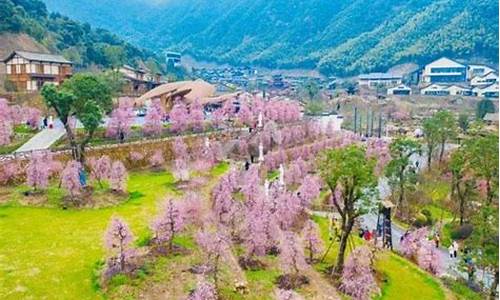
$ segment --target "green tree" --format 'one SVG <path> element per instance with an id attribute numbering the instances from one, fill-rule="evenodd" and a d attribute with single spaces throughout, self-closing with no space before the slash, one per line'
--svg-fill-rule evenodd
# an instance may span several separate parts
<path id="1" fill-rule="evenodd" d="M 466 174 L 469 172 L 469 163 L 467 159 L 468 157 L 465 147 L 461 146 L 460 148 L 452 152 L 449 164 L 448 166 L 451 173 L 451 197 L 458 205 L 459 221 L 460 225 L 464 224 L 467 206 L 467 202 L 470 201 L 473 195 L 473 190 L 475 186 L 475 181 Z"/>
<path id="2" fill-rule="evenodd" d="M 343 269 L 346 246 L 354 224 L 356 219 L 360 216 L 365 213 L 376 193 L 377 178 L 374 174 L 375 160 L 366 158 L 365 149 L 355 145 L 352 145 L 344 148 L 327 150 L 323 152 L 318 161 L 318 168 L 321 176 L 328 186 L 331 192 L 334 205 L 341 217 L 341 234 L 339 250 L 335 266 L 333 270 L 333 275 L 339 277 Z M 337 191 L 341 191 L 340 196 Z"/>
<path id="3" fill-rule="evenodd" d="M 458 125 L 464 134 L 465 133 L 466 133 L 469 127 L 469 118 L 467 114 L 459 114 L 458 119 Z"/>
<path id="4" fill-rule="evenodd" d="M 477 103 L 476 112 L 476 117 L 479 119 L 483 119 L 487 112 L 488 113 L 495 113 L 496 109 L 494 104 L 491 100 L 487 99 L 482 99 Z"/>
<path id="5" fill-rule="evenodd" d="M 105 81 L 99 76 L 91 74 L 79 73 L 64 82 L 60 88 L 53 85 L 45 85 L 41 92 L 45 102 L 48 107 L 54 109 L 65 128 L 68 140 L 72 150 L 73 158 L 84 163 L 84 151 L 86 146 L 92 138 L 96 130 L 102 122 L 104 115 L 110 110 L 112 105 L 111 92 Z M 69 119 L 73 116 L 83 124 L 85 134 L 82 138 L 78 138 Z"/>
<path id="6" fill-rule="evenodd" d="M 490 287 L 490 292 L 489 299 L 496 299 L 496 291 L 499 279 L 499 267 L 498 263 L 499 259 L 499 230 L 499 217 L 498 219 L 499 212 L 497 207 L 482 207 L 479 213 L 475 214 L 472 219 L 473 228 L 473 232 L 469 238 L 465 240 L 465 243 L 475 264 L 480 268 L 489 271 L 493 273 L 494 277 L 493 283 Z"/>
<path id="7" fill-rule="evenodd" d="M 416 182 L 416 171 L 413 165 L 411 158 L 413 155 L 421 153 L 421 145 L 417 142 L 408 138 L 397 138 L 391 143 L 390 147 L 391 161 L 387 164 L 385 172 L 393 191 L 398 191 L 398 199 L 397 206 L 400 211 L 402 210 L 406 194 L 406 190 L 414 186 Z"/>
<path id="8" fill-rule="evenodd" d="M 434 114 L 432 118 L 435 123 L 436 122 L 438 139 L 440 144 L 439 162 L 443 162 L 442 161 L 444 154 L 446 142 L 455 139 L 457 136 L 457 122 L 455 118 L 452 113 L 446 110 L 442 110 Z"/>
<path id="9" fill-rule="evenodd" d="M 423 122 L 424 141 L 427 159 L 427 167 L 431 170 L 432 163 L 432 159 L 435 150 L 438 145 L 439 141 L 439 129 L 437 125 L 432 118 L 426 118 Z"/>
<path id="10" fill-rule="evenodd" d="M 472 137 L 465 142 L 466 149 L 471 168 L 475 176 L 486 181 L 487 195 L 486 203 L 488 206 L 492 204 L 493 200 L 498 198 L 498 184 L 499 162 L 499 158 L 498 135 L 493 133 L 482 133 Z"/>

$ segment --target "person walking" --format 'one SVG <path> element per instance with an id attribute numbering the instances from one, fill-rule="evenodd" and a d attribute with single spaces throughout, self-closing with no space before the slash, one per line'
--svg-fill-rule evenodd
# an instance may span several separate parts
<path id="1" fill-rule="evenodd" d="M 435 247 L 438 248 L 439 248 L 440 242 L 440 238 L 439 233 L 436 233 L 434 236 Z"/>
<path id="2" fill-rule="evenodd" d="M 453 249 L 453 257 L 456 258 L 457 258 L 457 254 L 459 249 L 459 245 L 458 245 L 457 241 L 453 241 L 452 243 Z"/>
<path id="3" fill-rule="evenodd" d="M 43 120 L 43 129 L 46 129 L 48 125 L 48 120 L 46 115 Z"/>
<path id="4" fill-rule="evenodd" d="M 51 114 L 49 117 L 48 124 L 48 126 L 51 130 L 53 127 L 53 118 Z"/>
<path id="5" fill-rule="evenodd" d="M 453 244 L 451 244 L 448 248 L 449 253 L 449 257 L 452 258 L 453 258 L 454 251 Z"/>

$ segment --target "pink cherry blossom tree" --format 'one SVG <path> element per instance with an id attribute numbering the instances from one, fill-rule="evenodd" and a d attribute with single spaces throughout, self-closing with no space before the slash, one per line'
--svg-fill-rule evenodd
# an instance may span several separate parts
<path id="1" fill-rule="evenodd" d="M 245 125 L 249 127 L 253 127 L 255 124 L 255 118 L 251 110 L 246 103 L 242 103 L 240 106 L 239 110 L 237 115 L 240 122 Z"/>
<path id="2" fill-rule="evenodd" d="M 13 134 L 12 123 L 7 119 L 0 119 L 0 145 L 7 145 L 11 143 L 11 139 Z"/>
<path id="3" fill-rule="evenodd" d="M 189 121 L 189 114 L 185 104 L 181 102 L 179 102 L 174 105 L 169 115 L 170 117 L 171 126 L 171 130 L 176 133 L 182 132 L 188 129 Z"/>
<path id="4" fill-rule="evenodd" d="M 69 193 L 72 200 L 73 199 L 81 194 L 82 188 L 79 175 L 81 168 L 81 164 L 74 160 L 70 160 L 66 165 L 61 174 L 61 183 L 62 187 L 66 189 Z"/>
<path id="5" fill-rule="evenodd" d="M 304 229 L 302 231 L 302 239 L 306 250 L 309 255 L 309 263 L 313 263 L 314 258 L 321 253 L 324 249 L 324 245 L 320 235 L 319 226 L 315 222 L 311 220 L 307 220 L 304 225 Z"/>
<path id="6" fill-rule="evenodd" d="M 188 298 L 188 300 L 216 300 L 218 299 L 217 292 L 215 286 L 204 279 L 198 281 L 196 288 L 192 291 Z"/>
<path id="7" fill-rule="evenodd" d="M 127 223 L 120 218 L 116 217 L 113 217 L 105 233 L 104 239 L 105 241 L 105 245 L 111 256 L 108 260 L 108 268 L 112 269 L 117 268 L 119 272 L 125 272 L 130 259 L 135 256 L 135 252 L 132 246 L 132 244 L 134 237 Z"/>
<path id="8" fill-rule="evenodd" d="M 367 300 L 371 299 L 371 296 L 378 291 L 378 287 L 376 283 L 372 265 L 373 255 L 370 249 L 366 246 L 362 246 L 355 248 L 348 258 L 343 270 L 341 280 L 340 290 L 349 295 L 356 300 Z"/>
<path id="9" fill-rule="evenodd" d="M 21 109 L 23 117 L 32 129 L 37 129 L 40 121 L 41 112 L 39 109 L 31 107 L 22 107 Z"/>
<path id="10" fill-rule="evenodd" d="M 91 174 L 90 174 L 92 179 L 97 180 L 100 186 L 102 187 L 102 181 L 107 180 L 109 180 L 110 176 L 111 168 L 111 159 L 106 155 L 102 155 L 101 157 L 96 159 L 95 157 L 90 158 L 88 161 L 89 167 L 90 165 Z"/>
<path id="11" fill-rule="evenodd" d="M 428 239 L 429 233 L 427 228 L 423 227 L 410 232 L 403 238 L 400 244 L 400 250 L 402 254 L 413 261 L 417 262 L 418 251 L 422 246 L 424 241 Z"/>
<path id="12" fill-rule="evenodd" d="M 112 165 L 110 170 L 109 175 L 110 186 L 113 191 L 124 193 L 126 192 L 127 177 L 128 177 L 127 171 L 125 167 L 121 161 L 117 160 L 118 161 L 114 161 Z"/>
<path id="13" fill-rule="evenodd" d="M 134 120 L 134 113 L 133 108 L 130 101 L 124 101 L 120 101 L 117 108 L 113 109 L 107 125 L 107 129 L 106 134 L 108 137 L 112 137 L 116 138 L 120 140 L 124 140 L 131 130 L 132 125 Z"/>
<path id="14" fill-rule="evenodd" d="M 189 118 L 190 124 L 192 128 L 195 132 L 199 132 L 203 131 L 204 127 L 204 117 L 205 119 L 203 107 L 200 103 L 198 99 L 195 99 L 191 105 L 190 104 Z"/>
<path id="15" fill-rule="evenodd" d="M 48 181 L 50 174 L 50 167 L 47 163 L 46 157 L 48 157 L 46 153 L 42 151 L 38 151 L 33 153 L 32 152 L 30 159 L 26 168 L 26 178 L 28 186 L 32 187 L 35 191 L 38 189 L 45 189 L 48 185 Z"/>
<path id="16" fill-rule="evenodd" d="M 160 99 L 153 99 L 150 105 L 147 110 L 147 113 L 144 120 L 144 124 L 143 128 L 144 134 L 152 136 L 160 136 L 162 132 L 163 128 L 163 120 L 166 113 L 164 108 L 161 103 Z"/>
<path id="17" fill-rule="evenodd" d="M 152 224 L 151 223 L 151 228 L 154 233 L 154 243 L 158 246 L 160 251 L 162 251 L 163 246 L 167 244 L 167 251 L 172 253 L 173 247 L 173 241 L 176 235 L 184 229 L 185 223 L 185 216 L 183 215 L 184 211 L 179 203 L 171 199 L 165 201 L 163 210 L 159 214 L 154 220 Z"/>
<path id="18" fill-rule="evenodd" d="M 307 268 L 307 264 L 305 260 L 304 254 L 303 247 L 300 240 L 297 235 L 293 232 L 289 231 L 283 231 L 279 247 L 280 251 L 279 257 L 281 269 L 287 274 L 292 274 L 296 275 Z"/>
<path id="19" fill-rule="evenodd" d="M 219 231 L 213 232 L 205 230 L 206 231 L 199 231 L 196 236 L 196 240 L 198 244 L 203 251 L 209 267 L 212 271 L 212 274 L 215 285 L 217 288 L 220 271 L 221 263 L 228 260 L 231 256 L 231 249 L 232 245 L 230 239 L 221 232 Z"/>
<path id="20" fill-rule="evenodd" d="M 157 150 L 150 156 L 149 160 L 151 167 L 156 169 L 161 168 L 165 161 L 164 159 L 162 150 Z"/>
<path id="21" fill-rule="evenodd" d="M 300 200 L 300 204 L 303 208 L 307 208 L 311 206 L 312 201 L 318 197 L 320 193 L 321 187 L 320 179 L 314 175 L 307 175 L 302 181 L 300 186 L 297 191 L 297 195 Z"/>
<path id="22" fill-rule="evenodd" d="M 173 146 L 174 158 L 175 156 L 173 172 L 175 178 L 180 181 L 185 181 L 189 180 L 189 167 L 188 162 L 190 157 L 188 152 L 187 147 L 182 138 L 179 137 L 174 140 Z"/>
<path id="23" fill-rule="evenodd" d="M 276 291 L 276 300 L 304 300 L 304 298 L 296 292 L 292 290 L 278 289 Z"/>
<path id="24" fill-rule="evenodd" d="M 20 177 L 23 172 L 19 161 L 17 160 L 12 160 L 4 163 L 0 164 L 0 184 L 9 184 L 13 183 Z"/>
<path id="25" fill-rule="evenodd" d="M 419 266 L 425 270 L 435 275 L 440 275 L 442 271 L 442 262 L 440 254 L 438 249 L 437 249 L 432 241 L 425 239 L 422 243 L 420 248 L 417 253 L 418 258 L 417 259 Z"/>

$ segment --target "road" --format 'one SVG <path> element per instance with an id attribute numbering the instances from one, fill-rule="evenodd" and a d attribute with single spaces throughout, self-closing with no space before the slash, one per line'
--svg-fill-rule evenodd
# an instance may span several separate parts
<path id="1" fill-rule="evenodd" d="M 42 130 L 36 134 L 29 140 L 19 148 L 15 152 L 16 154 L 25 152 L 29 152 L 39 150 L 43 150 L 47 149 L 54 143 L 58 140 L 65 135 L 65 130 L 63 124 L 59 120 L 55 120 L 53 128 L 47 128 Z"/>

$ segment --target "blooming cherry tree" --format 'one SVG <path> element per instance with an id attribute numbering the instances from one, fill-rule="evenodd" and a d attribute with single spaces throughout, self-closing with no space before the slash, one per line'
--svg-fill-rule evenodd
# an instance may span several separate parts
<path id="1" fill-rule="evenodd" d="M 216 300 L 218 299 L 217 292 L 214 285 L 203 279 L 199 281 L 198 282 L 196 288 L 194 289 L 190 295 L 189 294 L 188 300 Z"/>
<path id="2" fill-rule="evenodd" d="M 192 102 L 190 106 L 189 117 L 189 121 L 190 119 L 192 129 L 197 132 L 203 131 L 204 127 L 203 123 L 205 118 L 203 108 L 198 99 L 196 99 Z"/>
<path id="3" fill-rule="evenodd" d="M 166 113 L 164 108 L 161 103 L 160 99 L 153 99 L 149 107 L 148 108 L 146 116 L 145 115 L 143 130 L 146 135 L 157 136 L 161 135 L 163 127 L 163 120 Z"/>
<path id="4" fill-rule="evenodd" d="M 50 168 L 48 164 L 46 159 L 47 155 L 45 152 L 33 152 L 26 168 L 26 174 L 27 184 L 35 190 L 40 189 L 45 189 L 48 185 L 48 181 L 50 174 Z"/>
<path id="5" fill-rule="evenodd" d="M 106 135 L 109 137 L 114 137 L 123 140 L 130 132 L 134 119 L 134 113 L 132 105 L 129 101 L 120 101 L 120 102 L 117 108 L 113 109 L 109 121 L 108 120 Z"/>
<path id="6" fill-rule="evenodd" d="M 220 272 L 220 266 L 222 261 L 228 261 L 231 256 L 231 243 L 229 238 L 219 231 L 213 232 L 204 230 L 206 231 L 199 231 L 196 236 L 196 240 L 203 252 L 206 257 L 209 266 L 212 270 L 213 279 L 217 288 L 218 280 L 218 276 Z"/>
<path id="7" fill-rule="evenodd" d="M 90 158 L 88 162 L 91 170 L 91 177 L 96 180 L 98 181 L 99 185 L 103 186 L 102 185 L 102 181 L 104 180 L 108 180 L 110 178 L 111 166 L 111 160 L 108 155 L 104 155 L 97 159 L 94 157 Z"/>
<path id="8" fill-rule="evenodd" d="M 312 263 L 315 256 L 320 254 L 324 248 L 323 241 L 320 236 L 319 226 L 315 222 L 311 220 L 307 220 L 304 226 L 302 233 L 302 239 L 306 250 L 309 255 L 309 263 Z"/>
<path id="9" fill-rule="evenodd" d="M 159 168 L 163 165 L 165 161 L 163 157 L 163 153 L 162 150 L 157 150 L 152 154 L 154 155 L 150 156 L 149 160 L 151 167 L 155 168 Z"/>
<path id="10" fill-rule="evenodd" d="M 378 287 L 376 283 L 372 265 L 373 255 L 369 248 L 366 246 L 362 246 L 355 248 L 348 258 L 343 270 L 341 280 L 340 290 L 349 295 L 356 300 L 367 300 L 371 299 L 371 295 L 378 291 Z"/>
<path id="11" fill-rule="evenodd" d="M 125 167 L 121 161 L 117 160 L 118 161 L 114 161 L 111 167 L 109 174 L 109 178 L 111 189 L 114 191 L 122 192 L 122 193 L 126 192 L 127 177 L 127 171 Z"/>
<path id="12" fill-rule="evenodd" d="M 181 207 L 179 203 L 172 200 L 173 199 L 169 199 L 165 201 L 163 210 L 160 213 L 154 220 L 151 227 L 154 233 L 154 240 L 157 245 L 161 247 L 166 244 L 168 247 L 168 251 L 173 251 L 173 240 L 176 234 L 177 234 L 183 230 L 185 225 L 185 218 L 183 214 L 185 211 Z"/>
<path id="13" fill-rule="evenodd" d="M 180 132 L 187 130 L 189 123 L 189 114 L 185 104 L 181 102 L 179 102 L 174 105 L 169 115 L 170 116 L 171 128 L 172 131 L 177 133 Z"/>
<path id="14" fill-rule="evenodd" d="M 125 272 L 128 261 L 134 256 L 135 252 L 132 248 L 132 244 L 134 237 L 127 223 L 122 220 L 123 219 L 117 217 L 113 217 L 106 231 L 105 236 L 105 245 L 108 250 L 112 256 L 108 262 L 108 267 L 117 267 L 119 272 Z"/>
<path id="15" fill-rule="evenodd" d="M 74 160 L 68 162 L 61 174 L 61 183 L 62 187 L 66 189 L 69 193 L 72 199 L 77 196 L 81 195 L 82 188 L 80 180 L 80 176 L 81 164 Z"/>
<path id="16" fill-rule="evenodd" d="M 297 274 L 307 268 L 307 264 L 305 260 L 303 249 L 302 245 L 300 240 L 294 232 L 288 231 L 283 231 L 281 240 L 279 248 L 280 252 L 279 258 L 281 267 L 285 273 L 290 274 Z"/>

